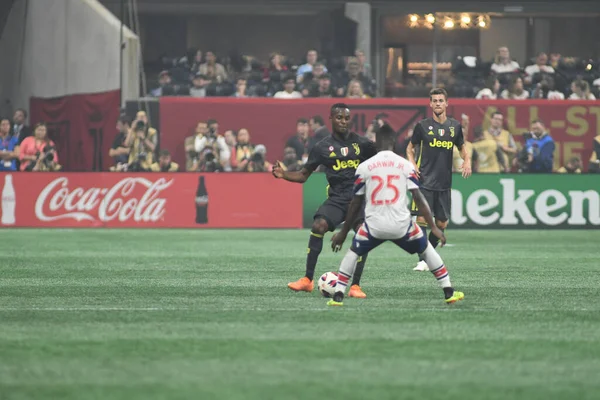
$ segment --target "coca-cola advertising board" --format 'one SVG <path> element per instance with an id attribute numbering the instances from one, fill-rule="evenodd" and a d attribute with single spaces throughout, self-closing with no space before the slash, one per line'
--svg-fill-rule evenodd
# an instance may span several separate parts
<path id="1" fill-rule="evenodd" d="M 217 174 L 178 173 L 151 173 L 131 174 L 108 173 L 0 173 L 1 196 L 1 227 L 68 227 L 197 228 L 302 228 L 302 185 L 276 180 L 268 173 L 245 174 L 241 173 Z"/>

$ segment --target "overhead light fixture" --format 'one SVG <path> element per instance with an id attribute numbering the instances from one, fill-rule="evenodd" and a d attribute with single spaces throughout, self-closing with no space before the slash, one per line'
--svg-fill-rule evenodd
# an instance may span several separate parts
<path id="1" fill-rule="evenodd" d="M 447 18 L 444 23 L 443 27 L 445 28 L 443 29 L 453 29 L 455 24 L 453 20 L 449 18 Z"/>
<path id="2" fill-rule="evenodd" d="M 432 14 L 428 14 L 425 16 L 425 20 L 430 24 L 434 24 L 436 20 L 435 16 Z"/>
<path id="3" fill-rule="evenodd" d="M 469 14 L 462 14 L 460 20 L 462 24 L 467 25 L 471 23 L 471 18 Z"/>
<path id="4" fill-rule="evenodd" d="M 418 15 L 413 14 L 409 16 L 409 18 L 410 22 L 414 23 L 418 22 L 419 17 L 418 16 Z"/>
<path id="5" fill-rule="evenodd" d="M 408 15 L 408 25 L 412 28 L 423 28 L 432 29 L 436 27 L 448 30 L 459 28 L 462 29 L 485 29 L 489 28 L 491 20 L 489 14 L 457 13 L 431 13 L 424 15 L 412 14 Z"/>

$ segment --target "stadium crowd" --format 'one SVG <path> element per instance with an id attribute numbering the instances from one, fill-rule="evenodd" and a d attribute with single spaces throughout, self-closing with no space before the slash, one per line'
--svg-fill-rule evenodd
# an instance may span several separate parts
<path id="1" fill-rule="evenodd" d="M 367 98 L 377 96 L 378 86 L 373 74 L 373 69 L 366 59 L 364 52 L 359 49 L 351 56 L 337 58 L 330 60 L 320 59 L 317 50 L 307 50 L 306 59 L 299 64 L 279 53 L 272 53 L 268 61 L 262 62 L 251 56 L 228 56 L 220 58 L 212 51 L 203 52 L 193 49 L 185 56 L 173 59 L 163 58 L 156 86 L 148 95 L 153 96 L 232 97 L 271 97 L 285 99 L 295 99 L 305 97 L 324 97 Z M 494 60 L 481 60 L 475 57 L 457 57 L 448 78 L 440 79 L 440 85 L 445 87 L 452 97 L 487 99 L 550 99 L 595 100 L 600 94 L 600 69 L 595 61 L 581 58 L 565 57 L 555 53 L 550 54 L 540 53 L 523 67 L 511 58 L 509 47 L 499 47 Z M 425 90 L 430 90 L 430 81 L 423 82 L 407 78 L 406 83 L 396 83 L 400 88 L 421 85 Z M 387 96 L 392 97 L 399 93 L 388 89 L 391 82 L 385 82 Z"/>

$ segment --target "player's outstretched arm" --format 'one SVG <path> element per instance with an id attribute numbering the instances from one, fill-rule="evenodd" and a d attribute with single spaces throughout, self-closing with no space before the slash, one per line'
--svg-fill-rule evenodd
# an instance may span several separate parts
<path id="1" fill-rule="evenodd" d="M 364 200 L 364 195 L 355 195 L 349 205 L 348 210 L 343 227 L 338 233 L 334 234 L 331 240 L 332 244 L 332 249 L 335 253 L 340 250 L 349 232 L 352 228 L 355 221 L 356 221 L 362 207 Z"/>
<path id="2" fill-rule="evenodd" d="M 312 173 L 312 171 L 304 167 L 299 171 L 285 171 L 280 161 L 276 161 L 276 162 L 273 168 L 272 173 L 275 178 L 282 179 L 292 182 L 300 183 L 304 183 L 309 178 Z"/>
<path id="3" fill-rule="evenodd" d="M 429 207 L 427 202 L 422 194 L 419 189 L 411 189 L 412 197 L 418 208 L 420 214 L 425 220 L 429 226 L 432 232 L 436 237 L 440 239 L 441 245 L 443 247 L 446 243 L 446 239 L 443 232 L 437 227 L 435 223 Z"/>

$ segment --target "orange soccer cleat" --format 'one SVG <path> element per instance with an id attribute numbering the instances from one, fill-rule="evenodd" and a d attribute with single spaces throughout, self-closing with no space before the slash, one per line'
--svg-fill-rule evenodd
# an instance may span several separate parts
<path id="1" fill-rule="evenodd" d="M 306 277 L 303 277 L 298 280 L 297 281 L 288 283 L 288 286 L 291 290 L 298 291 L 312 292 L 314 286 L 313 281 Z"/>
<path id="2" fill-rule="evenodd" d="M 352 285 L 349 291 L 348 295 L 349 297 L 360 298 L 365 298 L 367 297 L 360 287 L 361 286 L 354 284 L 356 285 Z"/>

